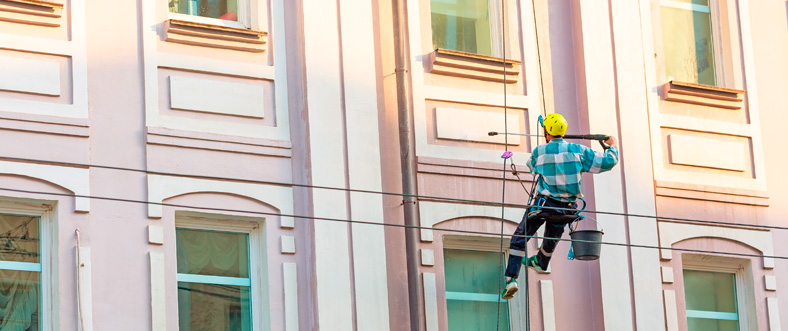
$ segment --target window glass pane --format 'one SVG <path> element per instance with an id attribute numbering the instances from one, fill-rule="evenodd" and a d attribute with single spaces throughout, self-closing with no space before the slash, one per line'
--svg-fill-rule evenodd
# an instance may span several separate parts
<path id="1" fill-rule="evenodd" d="M 708 6 L 709 5 L 708 0 L 668 0 L 670 1 L 686 3 L 700 5 Z"/>
<path id="2" fill-rule="evenodd" d="M 238 0 L 169 0 L 169 12 L 213 18 L 218 18 L 226 20 L 237 21 L 238 11 Z"/>
<path id="3" fill-rule="evenodd" d="M 698 11 L 663 6 L 660 8 L 663 37 L 663 45 L 665 57 L 665 68 L 668 80 L 673 80 L 710 85 L 716 85 L 716 78 L 710 14 Z"/>
<path id="4" fill-rule="evenodd" d="M 508 307 L 506 301 L 502 301 L 500 305 L 500 321 L 495 317 L 498 310 L 497 302 L 462 301 L 458 300 L 447 300 L 448 320 L 449 331 L 463 331 L 496 330 L 496 322 L 500 323 L 500 330 L 509 330 Z"/>
<path id="5" fill-rule="evenodd" d="M 713 272 L 689 270 L 683 270 L 684 285 L 686 305 L 688 310 L 695 310 L 736 313 L 735 279 L 734 274 L 728 273 Z"/>
<path id="6" fill-rule="evenodd" d="M 40 290 L 40 272 L 35 272 L 4 270 L 0 270 L 0 330 L 18 330 L 22 331 L 31 330 L 39 330 L 38 321 L 39 292 Z"/>
<path id="7" fill-rule="evenodd" d="M 476 300 L 495 300 L 498 296 L 500 280 L 504 278 L 502 270 L 499 274 L 501 255 L 497 252 L 470 251 L 460 250 L 444 250 L 444 259 L 445 285 L 446 292 L 472 293 L 488 295 Z M 498 305 L 497 301 L 474 301 L 472 296 L 459 295 L 467 299 L 455 299 L 447 300 L 449 330 L 488 330 L 496 328 Z M 505 331 L 509 329 L 508 306 L 508 301 L 500 301 L 500 329 Z"/>
<path id="8" fill-rule="evenodd" d="M 738 321 L 728 320 L 702 319 L 702 318 L 688 318 L 688 331 L 738 331 Z"/>
<path id="9" fill-rule="evenodd" d="M 433 41 L 433 47 L 460 51 L 484 55 L 492 55 L 491 31 L 488 0 L 430 0 Z"/>
<path id="10" fill-rule="evenodd" d="M 178 228 L 176 232 L 177 262 L 177 273 L 232 277 L 249 278 L 248 234 Z"/>
<path id="11" fill-rule="evenodd" d="M 497 280 L 499 276 L 503 278 L 503 272 L 499 271 L 501 258 L 498 252 L 471 251 L 459 250 L 444 250 L 445 269 L 446 279 L 446 290 L 454 292 L 484 293 L 493 294 L 498 294 L 499 283 Z"/>
<path id="12" fill-rule="evenodd" d="M 0 215 L 0 260 L 5 261 L 30 262 L 39 263 L 40 243 L 39 217 L 8 215 Z"/>
<path id="13" fill-rule="evenodd" d="M 239 286 L 178 282 L 178 291 L 179 330 L 183 331 L 190 330 L 196 331 L 223 330 L 251 330 L 250 288 Z"/>

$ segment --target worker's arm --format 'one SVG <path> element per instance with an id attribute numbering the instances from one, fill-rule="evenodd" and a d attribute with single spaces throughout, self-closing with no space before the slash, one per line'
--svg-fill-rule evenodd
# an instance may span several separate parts
<path id="1" fill-rule="evenodd" d="M 532 152 L 530 157 L 527 163 L 527 165 L 531 173 L 532 173 L 535 171 L 536 165 L 536 160 L 538 156 L 537 149 L 534 149 Z"/>
<path id="2" fill-rule="evenodd" d="M 619 161 L 619 156 L 615 138 L 612 138 L 605 142 L 612 146 L 604 152 L 597 152 L 590 148 L 586 148 L 583 154 L 583 172 L 599 173 L 611 170 Z"/>

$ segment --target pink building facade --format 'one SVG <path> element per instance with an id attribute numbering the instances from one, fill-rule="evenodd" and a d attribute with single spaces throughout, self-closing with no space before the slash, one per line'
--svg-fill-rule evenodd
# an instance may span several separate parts
<path id="1" fill-rule="evenodd" d="M 410 330 L 410 306 L 416 306 L 422 330 L 506 330 L 654 330 L 779 330 L 788 320 L 788 203 L 784 125 L 788 120 L 788 4 L 785 0 L 403 0 L 404 12 L 397 16 L 389 0 L 146 0 L 142 1 L 0 0 L 0 231 L 0 330 Z M 566 260 L 570 243 L 560 243 L 547 274 L 528 271 L 521 272 L 520 291 L 512 301 L 496 304 L 501 230 L 511 235 L 525 211 L 531 179 L 525 165 L 531 150 L 541 143 L 538 116 L 557 112 L 568 118 L 570 134 L 599 133 L 619 137 L 621 163 L 610 172 L 583 178 L 586 206 L 606 235 L 599 261 Z M 403 16 L 411 136 L 414 173 L 402 173 L 394 21 Z M 409 255 L 405 248 L 403 176 L 410 176 L 416 187 L 417 250 Z M 508 148 L 521 177 L 502 172 L 501 154 Z M 417 261 L 417 294 L 408 295 L 408 261 Z M 527 248 L 534 253 L 540 240 L 532 240 Z M 524 134 L 493 136 L 490 131 Z"/>

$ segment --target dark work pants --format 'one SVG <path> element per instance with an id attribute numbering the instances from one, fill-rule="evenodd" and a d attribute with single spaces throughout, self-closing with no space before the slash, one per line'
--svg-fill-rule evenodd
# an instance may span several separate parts
<path id="1" fill-rule="evenodd" d="M 514 278 L 518 277 L 525 253 L 526 244 L 529 238 L 520 237 L 524 235 L 529 237 L 534 235 L 538 229 L 547 219 L 548 223 L 545 226 L 544 238 L 561 238 L 567 223 L 553 223 L 549 222 L 550 216 L 564 214 L 562 215 L 576 214 L 576 211 L 556 210 L 546 208 L 542 208 L 540 212 L 529 218 L 528 216 L 535 207 L 531 207 L 525 214 L 522 220 L 515 231 L 510 243 L 510 253 L 505 276 Z M 558 243 L 557 239 L 543 239 L 542 246 L 537 254 L 537 260 L 539 265 L 542 270 L 546 270 L 549 264 L 552 255 Z M 550 207 L 569 208 L 576 209 L 576 203 L 566 203 L 547 198 L 543 206 Z"/>

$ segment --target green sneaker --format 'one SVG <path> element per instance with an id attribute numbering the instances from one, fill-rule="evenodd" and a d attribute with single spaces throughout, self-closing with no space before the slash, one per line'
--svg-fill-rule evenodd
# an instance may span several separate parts
<path id="1" fill-rule="evenodd" d="M 512 299 L 514 295 L 518 290 L 517 279 L 515 278 L 511 278 L 506 282 L 506 286 L 505 291 L 502 295 L 501 299 L 507 300 Z"/>
<path id="2" fill-rule="evenodd" d="M 544 271 L 540 266 L 538 262 L 536 254 L 530 257 L 525 259 L 524 258 L 522 263 L 528 267 L 533 268 L 536 272 L 540 273 L 544 273 Z"/>

